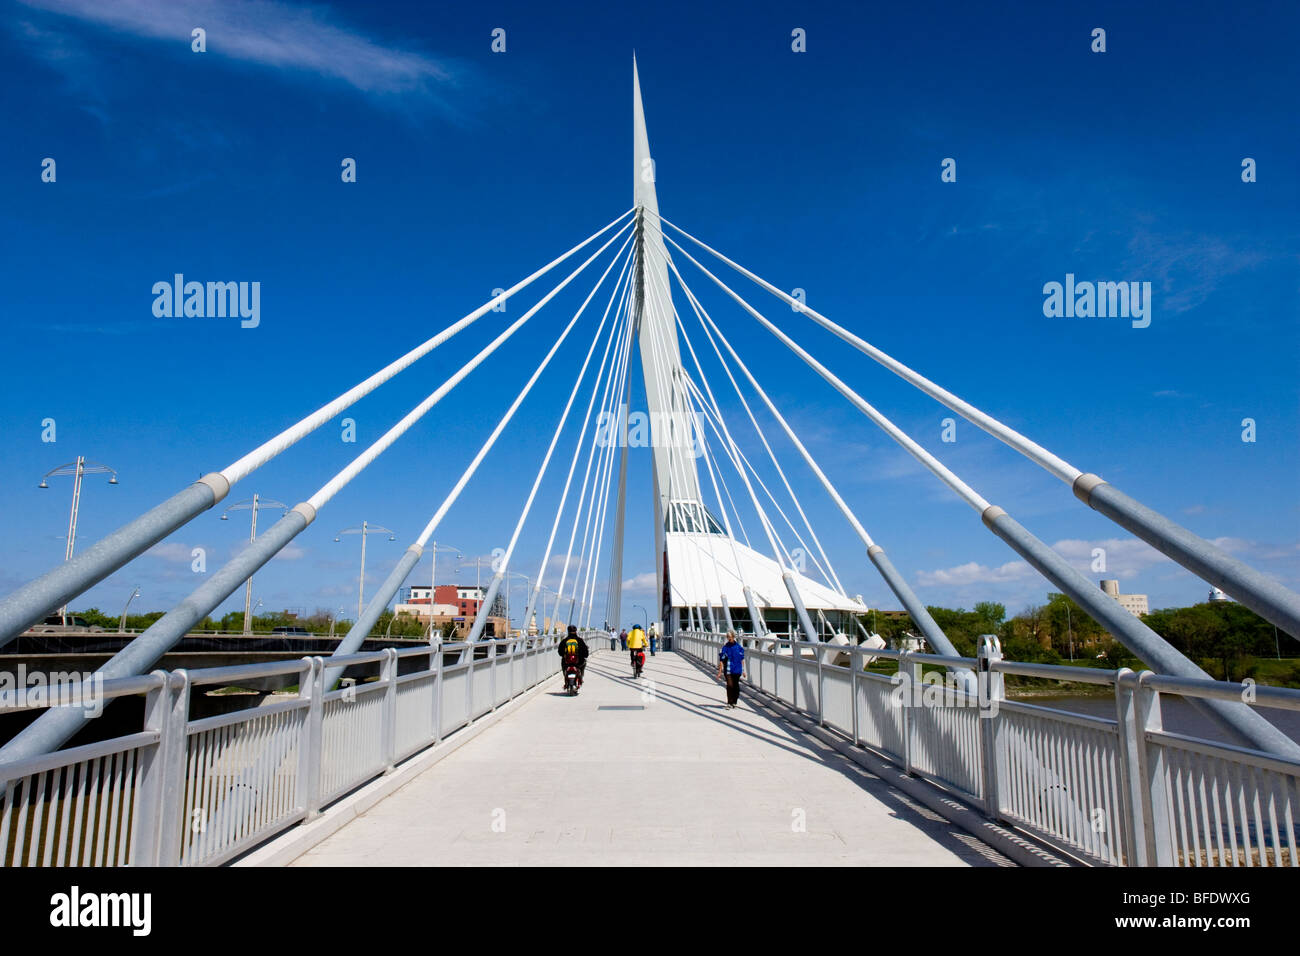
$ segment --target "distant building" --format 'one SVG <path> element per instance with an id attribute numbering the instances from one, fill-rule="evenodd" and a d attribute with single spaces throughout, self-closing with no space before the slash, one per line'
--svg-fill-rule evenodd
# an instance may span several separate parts
<path id="1" fill-rule="evenodd" d="M 1112 579 L 1105 579 L 1100 582 L 1100 586 L 1103 592 L 1115 599 L 1122 607 L 1136 617 L 1140 617 L 1149 613 L 1148 597 L 1144 594 L 1120 594 L 1119 589 L 1119 581 Z"/>
<path id="2" fill-rule="evenodd" d="M 439 627 L 449 622 L 456 624 L 457 637 L 469 636 L 486 593 L 486 588 L 454 584 L 431 586 L 413 585 L 402 589 L 394 614 L 406 614 Z M 505 636 L 509 628 L 504 616 L 504 601 L 499 595 L 485 623 L 484 636 Z"/>
<path id="3" fill-rule="evenodd" d="M 1208 602 L 1226 602 L 1230 600 L 1222 590 L 1213 586 L 1209 593 L 1208 598 Z"/>

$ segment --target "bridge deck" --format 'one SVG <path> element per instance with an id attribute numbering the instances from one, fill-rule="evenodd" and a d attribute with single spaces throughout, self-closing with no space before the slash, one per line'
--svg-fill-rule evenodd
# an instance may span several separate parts
<path id="1" fill-rule="evenodd" d="M 295 865 L 669 865 L 1005 865 L 1007 861 L 819 742 L 754 708 L 743 691 L 739 708 L 728 711 L 722 686 L 682 656 L 662 653 L 648 660 L 644 678 L 653 682 L 653 697 L 630 679 L 625 653 L 604 652 L 591 658 L 583 691 L 576 699 L 562 695 L 556 678 L 531 701 L 295 861 Z M 794 829 L 801 813 L 807 824 L 804 833 Z"/>

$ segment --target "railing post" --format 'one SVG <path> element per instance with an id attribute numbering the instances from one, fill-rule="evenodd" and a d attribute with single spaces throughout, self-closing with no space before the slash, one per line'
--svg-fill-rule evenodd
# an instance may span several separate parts
<path id="1" fill-rule="evenodd" d="M 382 744 L 385 769 L 385 774 L 394 770 L 396 751 L 397 699 L 397 683 L 398 665 L 397 650 L 388 647 L 385 653 L 383 672 L 385 682 L 384 713 L 382 728 Z"/>
<path id="2" fill-rule="evenodd" d="M 792 696 L 791 705 L 797 711 L 799 708 L 798 704 L 799 696 L 799 676 L 801 652 L 796 638 L 791 634 L 790 644 L 791 648 L 792 672 Z"/>
<path id="3" fill-rule="evenodd" d="M 187 732 L 190 685 L 188 673 L 183 669 L 169 675 L 170 692 L 167 711 L 164 718 L 166 725 L 163 739 L 166 743 L 163 756 L 157 860 L 158 866 L 179 866 L 182 849 L 182 829 L 188 815 L 183 805 L 185 798 L 185 768 L 187 753 Z"/>
<path id="4" fill-rule="evenodd" d="M 466 728 L 474 722 L 475 648 L 475 643 L 468 643 L 467 647 L 468 655 L 466 698 Z"/>
<path id="5" fill-rule="evenodd" d="M 819 726 L 825 726 L 824 711 L 824 663 L 823 659 L 824 651 L 819 642 L 815 648 L 817 671 L 817 714 Z"/>
<path id="6" fill-rule="evenodd" d="M 1142 841 L 1145 845 L 1146 865 L 1163 866 L 1174 866 L 1173 851 L 1170 835 L 1169 804 L 1163 750 L 1147 741 L 1146 733 L 1163 729 L 1159 692 L 1146 684 L 1153 672 L 1145 671 L 1138 677 L 1135 695 L 1134 722 L 1139 774 L 1139 790 L 1141 794 L 1143 823 Z"/>
<path id="7" fill-rule="evenodd" d="M 1141 777 L 1137 762 L 1137 753 L 1134 691 L 1137 675 L 1127 667 L 1117 670 L 1114 684 L 1116 707 L 1118 750 L 1117 759 L 1121 799 L 1122 831 L 1121 835 L 1125 864 L 1129 866 L 1147 866 L 1147 861 L 1141 795 L 1139 791 Z"/>
<path id="8" fill-rule="evenodd" d="M 1000 797 L 1004 772 L 999 745 L 999 717 L 1001 701 L 1005 699 L 1004 675 L 993 669 L 992 664 L 1003 659 L 999 639 L 993 635 L 981 635 L 978 650 L 977 697 L 980 708 L 980 740 L 983 775 L 983 798 L 985 814 L 993 819 L 1000 819 Z"/>
<path id="9" fill-rule="evenodd" d="M 913 721 L 911 715 L 911 703 L 919 685 L 921 665 L 911 660 L 909 651 L 904 650 L 898 661 L 898 672 L 901 690 L 900 697 L 900 708 L 903 770 L 909 776 L 913 774 L 912 765 Z"/>
<path id="10" fill-rule="evenodd" d="M 170 689 L 167 672 L 156 670 L 150 675 L 161 679 L 160 685 L 146 694 L 144 731 L 156 731 L 159 735 L 158 744 L 142 759 L 141 782 L 135 813 L 136 821 L 133 829 L 130 859 L 132 866 L 159 866 L 159 842 L 161 831 L 165 769 L 167 765 L 167 754 L 171 744 L 170 731 Z"/>
<path id="11" fill-rule="evenodd" d="M 863 656 L 860 652 L 859 647 L 850 645 L 849 656 L 851 707 L 851 719 L 852 741 L 855 746 L 860 745 L 860 728 L 858 702 L 858 673 L 862 666 Z"/>
<path id="12" fill-rule="evenodd" d="M 305 811 L 305 822 L 319 817 L 321 798 L 321 780 L 323 757 L 323 734 L 324 660 L 319 657 L 308 657 L 307 669 L 301 680 L 299 694 L 307 699 L 308 705 L 299 738 L 298 787 L 298 801 Z"/>
<path id="13" fill-rule="evenodd" d="M 443 654 L 440 640 L 431 648 L 430 659 L 430 668 L 435 672 L 433 684 L 433 719 L 432 723 L 434 744 L 440 743 L 442 738 L 443 662 Z"/>
<path id="14" fill-rule="evenodd" d="M 497 707 L 497 664 L 499 644 L 494 640 L 490 646 L 488 658 L 489 680 L 489 691 L 490 711 L 495 711 Z"/>

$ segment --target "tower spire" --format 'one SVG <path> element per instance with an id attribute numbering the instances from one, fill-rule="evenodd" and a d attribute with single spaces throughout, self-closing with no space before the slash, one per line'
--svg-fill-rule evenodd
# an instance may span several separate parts
<path id="1" fill-rule="evenodd" d="M 638 250 L 632 305 L 652 434 L 654 512 L 656 524 L 655 562 L 660 595 L 665 599 L 665 531 L 670 512 L 684 508 L 705 520 L 694 454 L 693 423 L 683 375 L 669 283 L 666 248 L 659 230 L 655 164 L 650 151 L 636 57 L 633 53 L 633 126 L 634 198 L 638 219 Z"/>

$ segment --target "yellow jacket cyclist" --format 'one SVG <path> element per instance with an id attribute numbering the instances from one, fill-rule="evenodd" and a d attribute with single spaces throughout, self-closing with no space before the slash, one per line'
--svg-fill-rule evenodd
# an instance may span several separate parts
<path id="1" fill-rule="evenodd" d="M 648 648 L 648 641 L 645 633 L 640 626 L 634 626 L 628 635 L 627 644 L 630 655 L 630 660 L 635 670 L 636 656 L 639 651 L 642 652 Z"/>

